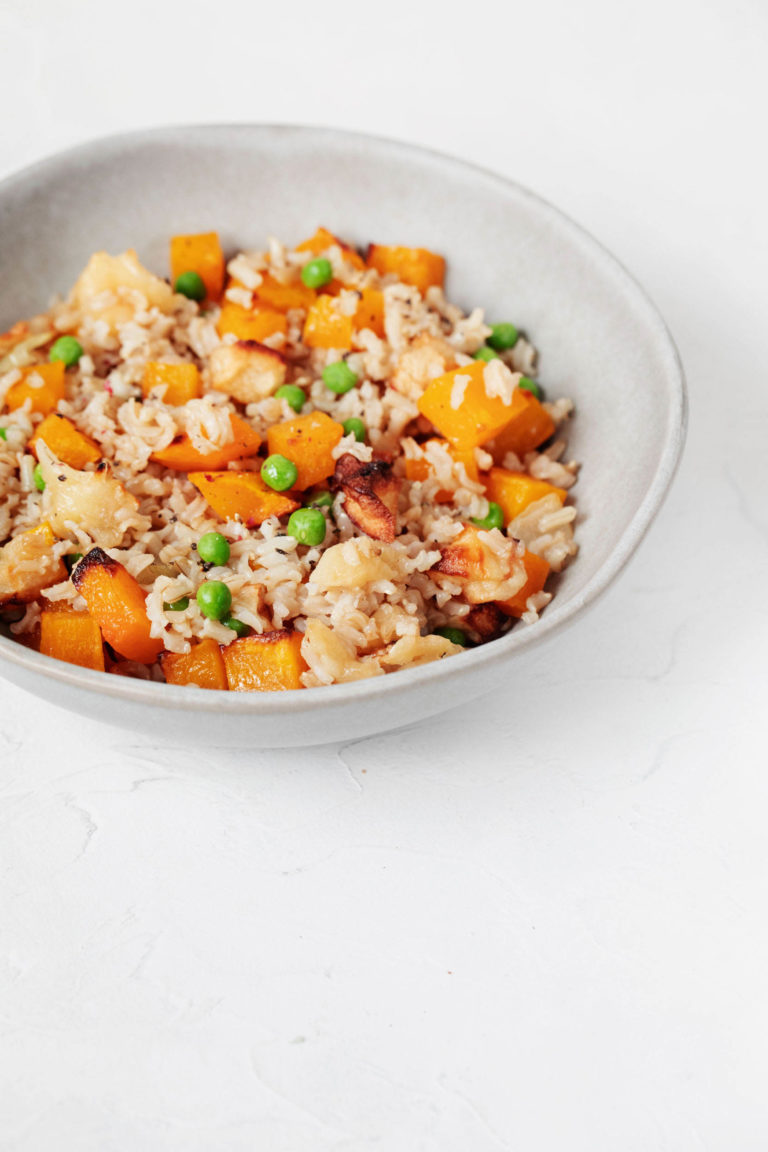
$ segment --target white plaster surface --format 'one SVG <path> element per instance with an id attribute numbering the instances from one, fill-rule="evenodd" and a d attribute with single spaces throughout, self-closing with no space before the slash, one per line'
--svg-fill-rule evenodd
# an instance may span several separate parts
<path id="1" fill-rule="evenodd" d="M 668 501 L 637 557 L 606 599 L 532 666 L 530 682 L 406 731 L 315 750 L 220 753 L 160 744 L 71 716 L 0 683 L 0 1148 L 14 1152 L 199 1152 L 255 1149 L 285 1152 L 760 1152 L 768 1147 L 768 772 L 766 643 L 768 363 L 765 121 L 768 10 L 760 0 L 645 3 L 440 4 L 222 5 L 5 0 L 0 9 L 0 95 L 5 109 L 0 174 L 99 133 L 172 121 L 264 120 L 339 124 L 428 144 L 495 168 L 540 192 L 591 230 L 635 272 L 669 321 L 689 377 L 691 416 L 687 453 Z"/>

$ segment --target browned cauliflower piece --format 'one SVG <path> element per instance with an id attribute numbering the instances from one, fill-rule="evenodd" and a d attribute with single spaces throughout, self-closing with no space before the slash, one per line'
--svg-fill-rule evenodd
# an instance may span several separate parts
<path id="1" fill-rule="evenodd" d="M 213 388 L 230 396 L 244 404 L 255 402 L 270 397 L 285 380 L 287 363 L 279 352 L 255 341 L 239 341 L 233 344 L 223 344 L 212 351 L 210 358 L 210 378 Z"/>

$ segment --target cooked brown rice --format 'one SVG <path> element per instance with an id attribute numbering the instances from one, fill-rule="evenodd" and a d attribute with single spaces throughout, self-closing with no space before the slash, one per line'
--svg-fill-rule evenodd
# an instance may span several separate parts
<path id="1" fill-rule="evenodd" d="M 52 343 L 63 334 L 74 336 L 83 350 L 80 360 L 66 371 L 66 391 L 55 410 L 97 445 L 101 462 L 74 469 L 55 455 L 44 441 L 29 443 L 44 417 L 31 400 L 0 410 L 0 542 L 0 612 L 15 639 L 34 646 L 39 640 L 41 612 L 60 606 L 84 613 L 89 606 L 55 561 L 99 547 L 142 585 L 151 632 L 167 653 L 184 654 L 206 637 L 227 648 L 239 639 L 226 622 L 202 614 L 195 595 L 203 581 L 222 581 L 231 593 L 231 614 L 254 636 L 290 630 L 301 634 L 301 686 L 311 687 L 370 677 L 462 652 L 451 629 L 460 629 L 469 645 L 492 640 L 516 622 L 530 627 L 552 596 L 540 587 L 512 615 L 500 610 L 526 586 L 525 553 L 538 555 L 556 573 L 576 554 L 573 530 L 576 508 L 555 492 L 572 488 L 578 465 L 566 459 L 562 428 L 572 413 L 570 401 L 543 402 L 556 432 L 521 456 L 491 437 L 462 457 L 418 409 L 430 381 L 453 372 L 449 407 L 460 410 L 477 358 L 492 332 L 481 307 L 466 313 L 447 300 L 439 284 L 420 290 L 393 274 L 380 272 L 332 237 L 328 246 L 315 251 L 290 249 L 272 238 L 264 250 L 240 252 L 227 263 L 230 280 L 219 303 L 197 304 L 142 267 L 133 254 L 93 257 L 68 297 L 0 338 L 0 403 L 21 379 L 35 387 L 34 366 L 46 364 Z M 237 335 L 219 331 L 222 306 L 254 310 L 265 276 L 282 285 L 297 285 L 309 259 L 328 258 L 333 270 L 337 316 L 354 318 L 364 289 L 382 293 L 384 329 L 356 328 L 351 348 L 307 346 L 305 308 L 286 309 L 284 330 L 265 335 L 259 346 L 280 354 L 285 383 L 298 385 L 307 395 L 301 415 L 320 411 L 340 423 L 356 417 L 365 423 L 365 441 L 346 431 L 332 452 L 337 474 L 323 543 L 307 547 L 287 532 L 287 516 L 268 516 L 260 524 L 241 519 L 222 520 L 184 471 L 167 468 L 153 458 L 184 437 L 202 457 L 233 441 L 232 413 L 237 413 L 265 441 L 260 453 L 225 463 L 224 470 L 259 474 L 270 426 L 296 419 L 296 411 L 273 391 L 244 400 L 222 386 L 216 353 L 238 345 Z M 487 476 L 492 466 L 554 486 L 555 491 L 529 503 L 501 529 L 474 526 L 472 541 L 483 554 L 483 571 L 463 571 L 455 556 L 466 541 L 467 526 L 488 516 Z M 350 511 L 351 487 L 340 479 L 346 469 L 379 462 L 397 499 L 392 539 Z M 486 396 L 508 406 L 536 368 L 536 350 L 523 335 L 483 367 Z M 196 364 L 203 394 L 175 407 L 142 387 L 147 363 Z M 164 680 L 162 661 L 136 663 L 111 642 L 106 649 L 106 672 Z M 45 522 L 55 538 L 46 553 L 16 564 L 8 543 Z M 228 564 L 211 568 L 197 556 L 196 543 L 209 531 L 224 535 L 231 549 Z M 342 359 L 356 375 L 359 383 L 340 396 L 325 386 L 322 369 Z M 40 577 L 47 565 L 58 574 L 53 584 Z M 298 501 L 311 504 L 313 493 L 299 492 Z"/>

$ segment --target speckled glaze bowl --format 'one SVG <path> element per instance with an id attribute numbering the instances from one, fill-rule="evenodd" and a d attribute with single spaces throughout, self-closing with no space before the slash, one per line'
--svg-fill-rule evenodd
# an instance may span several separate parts
<path id="1" fill-rule="evenodd" d="M 0 636 L 0 674 L 44 700 L 106 722 L 182 741 L 219 746 L 296 746 L 365 736 L 441 712 L 515 678 L 526 653 L 568 625 L 607 588 L 634 552 L 662 503 L 685 441 L 685 386 L 680 361 L 665 324 L 642 290 L 606 250 L 554 208 L 514 183 L 451 158 L 395 142 L 332 130 L 257 125 L 189 127 L 144 131 L 83 145 L 23 171 L 0 184 L 0 239 L 7 276 L 0 277 L 0 332 L 19 318 L 45 308 L 53 292 L 66 292 L 93 251 L 135 248 L 149 268 L 166 269 L 168 238 L 175 233 L 218 229 L 226 249 L 260 244 L 270 234 L 294 242 L 321 223 L 350 240 L 427 246 L 448 258 L 447 295 L 465 307 L 482 304 L 493 318 L 511 317 L 528 332 L 541 352 L 542 380 L 554 394 L 572 396 L 579 412 L 570 433 L 569 454 L 584 463 L 577 489 L 579 556 L 557 581 L 555 597 L 535 626 L 519 626 L 497 641 L 444 661 L 348 685 L 264 695 L 208 692 L 99 674 L 50 659 Z"/>

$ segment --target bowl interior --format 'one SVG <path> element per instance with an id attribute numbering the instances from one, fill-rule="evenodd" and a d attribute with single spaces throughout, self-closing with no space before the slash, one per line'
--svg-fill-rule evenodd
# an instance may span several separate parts
<path id="1" fill-rule="evenodd" d="M 555 210 L 517 185 L 445 157 L 390 142 L 326 130 L 242 126 L 161 130 L 96 142 L 35 166 L 0 186 L 0 212 L 5 264 L 14 274 L 0 279 L 0 331 L 27 314 L 45 308 L 53 293 L 66 293 L 93 250 L 136 248 L 142 261 L 162 275 L 168 272 L 168 238 L 175 233 L 218 229 L 226 249 L 260 247 L 270 234 L 294 243 L 322 224 L 358 245 L 374 241 L 429 247 L 448 258 L 447 295 L 465 308 L 482 305 L 492 320 L 509 319 L 524 329 L 540 351 L 540 379 L 550 397 L 572 396 L 578 410 L 569 435 L 569 456 L 583 461 L 577 488 L 579 557 L 562 575 L 556 598 L 533 629 L 518 628 L 497 644 L 509 649 L 529 645 L 569 618 L 613 577 L 641 538 L 672 476 L 682 440 L 684 401 L 682 377 L 673 344 L 655 310 L 624 270 L 593 240 Z M 428 668 L 381 679 L 428 676 Z M 249 700 L 242 707 L 264 707 L 267 702 Z M 467 659 L 482 660 L 482 649 Z"/>

